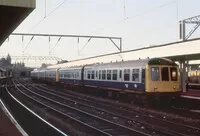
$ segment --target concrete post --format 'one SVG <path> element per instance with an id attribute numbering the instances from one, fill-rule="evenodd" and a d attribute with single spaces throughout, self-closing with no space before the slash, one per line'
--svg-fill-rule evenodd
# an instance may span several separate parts
<path id="1" fill-rule="evenodd" d="M 182 85 L 183 87 L 183 78 L 182 80 L 183 76 L 183 73 L 182 75 L 183 71 L 183 62 L 181 61 L 179 61 L 180 67 L 180 83 L 181 81 L 180 85 L 181 91 L 183 90 Z"/>
<path id="2" fill-rule="evenodd" d="M 186 66 L 186 62 L 184 61 L 179 61 L 180 65 L 180 76 L 181 88 L 182 92 L 186 92 L 186 83 L 187 77 Z"/>
<path id="3" fill-rule="evenodd" d="M 184 60 L 183 64 L 182 73 L 182 91 L 184 92 L 188 91 L 186 89 L 186 83 L 187 79 L 186 76 L 187 78 L 186 72 L 187 74 L 186 69 L 186 64 Z"/>
<path id="4" fill-rule="evenodd" d="M 188 82 L 188 77 L 189 65 L 189 61 L 186 61 L 186 79 Z"/>

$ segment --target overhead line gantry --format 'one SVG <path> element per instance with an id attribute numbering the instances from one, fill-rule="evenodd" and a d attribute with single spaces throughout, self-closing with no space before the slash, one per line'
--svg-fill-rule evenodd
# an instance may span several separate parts
<path id="1" fill-rule="evenodd" d="M 87 42 L 88 43 L 89 43 L 91 39 L 109 39 L 115 46 L 119 51 L 120 52 L 122 52 L 122 38 L 120 37 L 115 37 L 99 36 L 95 36 L 79 35 L 67 35 L 51 34 L 39 34 L 23 33 L 13 33 L 10 35 L 17 36 L 22 36 L 22 40 L 24 36 L 32 36 L 31 40 L 29 41 L 33 40 L 34 37 L 49 37 L 49 41 L 50 43 L 50 38 L 53 37 L 58 37 L 58 39 L 57 44 L 61 39 L 62 38 L 70 37 L 74 38 L 78 38 L 78 42 L 79 42 L 79 38 L 89 38 Z M 115 40 L 119 40 L 119 45 L 114 41 Z M 49 52 L 50 54 L 50 50 L 49 48 Z M 54 48 L 55 47 L 51 48 L 54 49 Z M 27 48 L 26 46 L 25 49 Z"/>
<path id="2" fill-rule="evenodd" d="M 184 41 L 189 39 L 192 34 L 197 30 L 200 25 L 200 15 L 192 17 L 179 21 L 179 28 L 180 26 L 179 32 L 180 30 L 179 36 L 180 36 L 179 38 Z M 188 34 L 186 34 L 186 24 L 194 24 L 195 26 L 190 30 Z"/>

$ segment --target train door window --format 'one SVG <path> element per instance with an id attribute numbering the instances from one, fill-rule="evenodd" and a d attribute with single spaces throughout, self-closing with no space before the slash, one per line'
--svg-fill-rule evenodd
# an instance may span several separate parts
<path id="1" fill-rule="evenodd" d="M 107 70 L 107 80 L 111 80 L 111 70 Z"/>
<path id="2" fill-rule="evenodd" d="M 105 80 L 106 78 L 106 70 L 102 70 L 102 80 Z"/>
<path id="3" fill-rule="evenodd" d="M 139 69 L 133 69 L 132 72 L 132 81 L 140 82 L 139 81 Z"/>
<path id="4" fill-rule="evenodd" d="M 151 70 L 151 77 L 152 81 L 159 81 L 160 79 L 159 72 L 159 68 L 157 67 L 152 67 Z"/>
<path id="5" fill-rule="evenodd" d="M 177 70 L 177 68 L 173 67 L 170 68 L 171 81 L 177 81 L 178 77 Z"/>
<path id="6" fill-rule="evenodd" d="M 96 79 L 98 79 L 98 71 L 96 71 Z"/>
<path id="7" fill-rule="evenodd" d="M 168 67 L 162 67 L 161 70 L 162 81 L 169 81 L 169 71 Z"/>
<path id="8" fill-rule="evenodd" d="M 119 73 L 119 77 L 121 80 L 122 76 L 122 70 L 120 70 Z"/>
<path id="9" fill-rule="evenodd" d="M 73 72 L 73 78 L 76 78 L 76 74 L 77 73 Z"/>
<path id="10" fill-rule="evenodd" d="M 71 72 L 70 72 L 71 76 L 72 80 L 74 76 L 75 75 Z"/>
<path id="11" fill-rule="evenodd" d="M 92 71 L 91 78 L 91 79 L 95 79 L 94 78 L 95 74 L 94 76 L 95 72 L 96 71 Z"/>
<path id="12" fill-rule="evenodd" d="M 117 80 L 117 70 L 115 69 L 114 71 L 113 69 L 112 80 Z"/>
<path id="13" fill-rule="evenodd" d="M 75 73 L 71 72 L 72 78 L 74 78 L 74 74 Z"/>
<path id="14" fill-rule="evenodd" d="M 142 69 L 141 73 L 142 71 L 142 83 L 146 82 L 145 81 L 145 69 Z"/>
<path id="15" fill-rule="evenodd" d="M 87 79 L 90 79 L 90 71 L 87 71 Z"/>
<path id="16" fill-rule="evenodd" d="M 99 74 L 98 79 L 101 80 L 101 70 L 99 70 L 98 73 Z"/>
<path id="17" fill-rule="evenodd" d="M 77 70 L 76 74 L 76 78 L 79 78 L 79 72 Z"/>
<path id="18" fill-rule="evenodd" d="M 130 81 L 130 69 L 124 69 L 124 81 Z"/>

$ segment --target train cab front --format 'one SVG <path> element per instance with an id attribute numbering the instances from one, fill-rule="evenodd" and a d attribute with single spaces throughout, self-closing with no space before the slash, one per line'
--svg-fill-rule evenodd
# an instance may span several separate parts
<path id="1" fill-rule="evenodd" d="M 170 60 L 163 58 L 156 59 L 158 58 L 154 59 L 151 59 L 146 66 L 146 79 L 145 83 L 146 93 L 150 95 L 163 96 L 179 96 L 181 92 L 180 91 L 180 76 L 179 72 L 178 65 Z"/>

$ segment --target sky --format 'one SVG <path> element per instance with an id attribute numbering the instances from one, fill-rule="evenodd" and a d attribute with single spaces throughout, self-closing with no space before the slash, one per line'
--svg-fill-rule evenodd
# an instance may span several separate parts
<path id="1" fill-rule="evenodd" d="M 123 51 L 149 46 L 156 45 L 178 41 L 178 24 L 179 20 L 198 15 L 200 15 L 200 0 L 120 0 L 45 0 L 36 0 L 36 8 L 17 28 L 14 32 L 19 33 L 39 33 L 71 35 L 84 35 L 101 36 L 122 37 L 122 43 Z M 80 38 L 78 43 L 78 38 L 62 38 L 58 43 L 58 37 L 51 38 L 49 43 L 49 37 L 34 37 L 30 43 L 31 36 L 25 36 L 23 42 L 21 36 L 10 36 L 0 48 L 0 53 L 3 55 L 9 54 L 15 56 L 27 55 L 30 56 L 47 56 L 49 55 L 58 57 L 67 60 L 74 60 L 99 55 L 116 52 L 118 51 L 109 39 L 92 39 L 89 43 L 87 38 Z M 200 32 L 198 29 L 191 38 L 200 37 Z M 119 41 L 115 40 L 115 41 L 119 46 Z M 192 26 L 187 27 L 191 28 Z"/>

